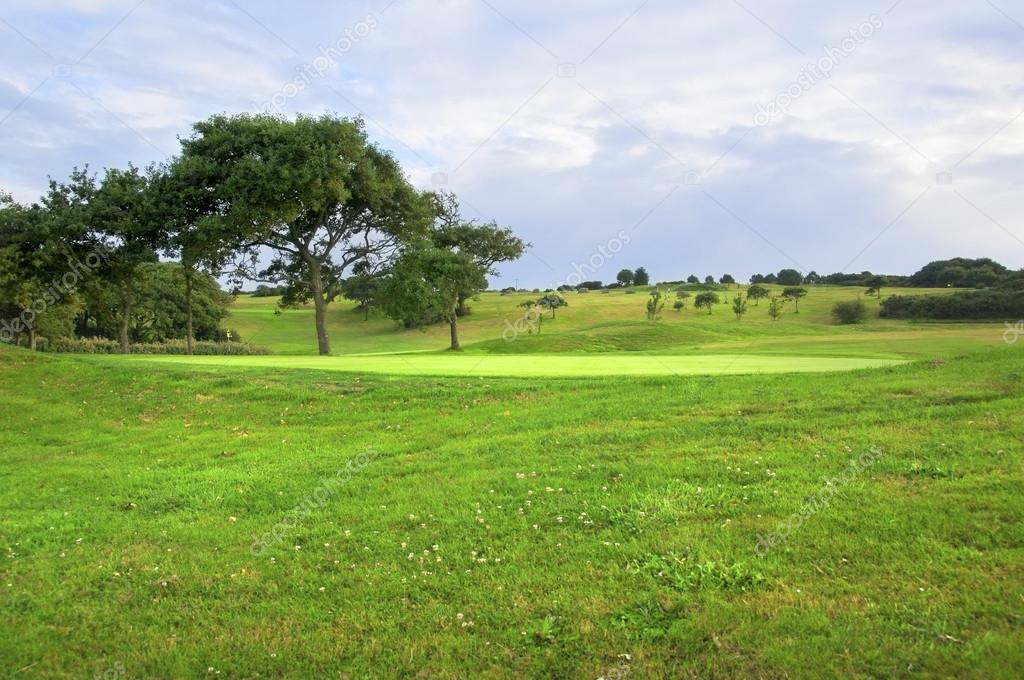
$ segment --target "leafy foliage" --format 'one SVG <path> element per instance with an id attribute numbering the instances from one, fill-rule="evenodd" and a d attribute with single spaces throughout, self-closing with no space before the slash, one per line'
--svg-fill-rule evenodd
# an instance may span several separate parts
<path id="1" fill-rule="evenodd" d="M 766 298 L 771 294 L 768 288 L 759 284 L 753 284 L 747 289 L 746 293 L 747 297 L 755 301 L 755 306 L 759 306 L 760 300 Z"/>
<path id="2" fill-rule="evenodd" d="M 867 309 L 862 300 L 856 300 L 842 301 L 835 303 L 832 309 L 832 315 L 838 324 L 854 324 L 863 322 L 867 317 Z"/>
<path id="3" fill-rule="evenodd" d="M 661 314 L 665 305 L 665 299 L 660 290 L 656 289 L 652 291 L 646 304 L 646 311 L 648 320 L 657 320 L 661 318 Z"/>
<path id="4" fill-rule="evenodd" d="M 732 310 L 735 315 L 737 320 L 740 320 L 747 311 L 747 303 L 744 297 L 738 294 L 732 299 Z"/>
<path id="5" fill-rule="evenodd" d="M 720 298 L 715 292 L 704 292 L 698 294 L 694 299 L 694 306 L 698 309 L 707 309 L 709 316 L 712 312 L 713 306 L 720 303 Z"/>
<path id="6" fill-rule="evenodd" d="M 882 302 L 880 315 L 887 318 L 958 319 L 1018 320 L 1024 317 L 1024 291 L 1006 290 L 959 291 L 948 295 L 898 296 L 891 296 Z"/>

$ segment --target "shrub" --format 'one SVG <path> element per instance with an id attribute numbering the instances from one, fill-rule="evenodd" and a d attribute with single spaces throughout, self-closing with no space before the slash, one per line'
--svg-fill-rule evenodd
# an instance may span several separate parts
<path id="1" fill-rule="evenodd" d="M 892 296 L 883 301 L 880 315 L 889 318 L 922 318 L 954 320 L 959 319 L 1007 319 L 1012 320 L 1024 318 L 1024 292 L 1009 290 L 983 290 L 953 293 L 946 295 L 902 296 Z"/>
<path id="2" fill-rule="evenodd" d="M 832 311 L 832 315 L 838 324 L 854 324 L 863 322 L 867 317 L 867 308 L 860 299 L 854 300 L 837 302 L 833 307 Z"/>
<path id="3" fill-rule="evenodd" d="M 118 354 L 121 348 L 118 341 L 101 338 L 89 339 L 78 339 L 62 338 L 44 341 L 40 346 L 41 351 L 61 353 L 106 354 Z M 194 355 L 236 355 L 266 355 L 270 353 L 267 348 L 240 342 L 227 342 L 197 341 L 193 344 Z M 130 345 L 131 354 L 158 355 L 187 355 L 187 345 L 185 340 L 172 340 L 160 343 L 134 343 Z"/>

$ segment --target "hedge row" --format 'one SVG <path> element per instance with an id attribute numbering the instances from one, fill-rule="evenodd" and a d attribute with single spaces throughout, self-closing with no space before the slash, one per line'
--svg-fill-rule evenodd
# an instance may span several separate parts
<path id="1" fill-rule="evenodd" d="M 983 290 L 952 293 L 947 295 L 903 296 L 892 296 L 882 302 L 880 316 L 890 318 L 946 319 L 950 320 L 965 319 L 1010 320 L 1024 319 L 1024 292 L 1003 290 Z"/>
<path id="2" fill-rule="evenodd" d="M 39 350 L 58 353 L 113 354 L 120 354 L 120 343 L 114 340 L 100 338 L 96 339 L 60 339 L 41 341 Z M 266 355 L 270 353 L 266 348 L 246 343 L 228 342 L 197 341 L 192 344 L 195 355 Z M 162 343 L 131 343 L 130 348 L 131 354 L 170 355 L 187 355 L 187 345 L 185 340 L 170 340 Z"/>

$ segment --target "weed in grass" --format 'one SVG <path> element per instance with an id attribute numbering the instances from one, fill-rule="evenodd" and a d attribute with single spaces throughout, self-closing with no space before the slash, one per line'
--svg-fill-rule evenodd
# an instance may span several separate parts
<path id="1" fill-rule="evenodd" d="M 675 618 L 673 614 L 665 609 L 655 598 L 640 601 L 631 606 L 620 611 L 613 615 L 611 624 L 614 628 L 623 630 L 629 639 L 651 641 L 662 639 L 666 637 Z"/>
<path id="2" fill-rule="evenodd" d="M 630 563 L 630 571 L 649 575 L 659 583 L 679 591 L 686 592 L 706 590 L 733 591 L 748 591 L 762 586 L 767 580 L 762 572 L 741 561 L 733 562 L 702 560 L 693 554 L 680 555 L 671 551 L 665 554 L 652 554 Z"/>

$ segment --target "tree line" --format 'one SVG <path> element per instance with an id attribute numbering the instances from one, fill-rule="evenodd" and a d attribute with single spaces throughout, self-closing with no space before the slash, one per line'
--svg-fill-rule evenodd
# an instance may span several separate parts
<path id="1" fill-rule="evenodd" d="M 100 174 L 76 167 L 64 181 L 50 180 L 47 192 L 35 203 L 26 206 L 0 194 L 0 294 L 4 341 L 35 345 L 37 337 L 115 337 L 122 352 L 129 352 L 142 307 L 165 331 L 152 337 L 185 337 L 189 354 L 196 338 L 214 337 L 207 308 L 218 278 L 256 281 L 280 294 L 282 306 L 312 304 L 319 354 L 332 352 L 326 322 L 327 307 L 340 297 L 348 296 L 410 326 L 443 321 L 450 325 L 452 349 L 458 349 L 458 317 L 468 312 L 466 301 L 484 289 L 497 264 L 518 259 L 529 246 L 507 227 L 465 219 L 454 194 L 416 191 L 394 157 L 368 139 L 362 120 L 329 116 L 283 119 L 272 115 L 218 115 L 195 124 L 176 157 L 146 168 L 108 169 Z M 180 308 L 145 306 L 156 272 L 170 272 L 181 287 Z"/>

